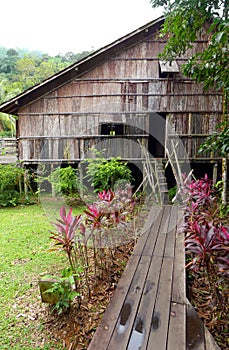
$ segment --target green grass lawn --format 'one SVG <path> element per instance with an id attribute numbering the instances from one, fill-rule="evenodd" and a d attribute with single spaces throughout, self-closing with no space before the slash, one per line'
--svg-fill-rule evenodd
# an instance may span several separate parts
<path id="1" fill-rule="evenodd" d="M 26 350 L 33 349 L 63 349 L 62 345 L 50 339 L 47 343 L 47 336 L 45 339 L 42 331 L 45 320 L 38 317 L 44 309 L 44 318 L 47 307 L 41 303 L 38 285 L 39 276 L 46 273 L 54 273 L 60 271 L 68 265 L 65 256 L 58 252 L 49 250 L 52 243 L 49 237 L 53 227 L 50 222 L 50 217 L 41 205 L 32 205 L 30 206 L 21 206 L 13 208 L 8 208 L 0 209 L 0 349 Z"/>

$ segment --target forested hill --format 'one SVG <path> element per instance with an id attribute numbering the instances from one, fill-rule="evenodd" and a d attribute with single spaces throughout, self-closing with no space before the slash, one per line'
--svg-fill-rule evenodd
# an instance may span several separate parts
<path id="1" fill-rule="evenodd" d="M 78 53 L 69 52 L 63 55 L 61 54 L 53 57 L 38 51 L 30 51 L 22 49 L 8 49 L 4 47 L 0 47 L 0 104 L 5 101 L 10 99 L 27 89 L 37 84 L 73 63 L 90 54 L 90 51 L 86 51 Z M 15 117 L 0 113 L 0 136 L 11 136 L 15 135 Z"/>
<path id="2" fill-rule="evenodd" d="M 63 55 L 61 54 L 53 57 L 38 51 L 31 51 L 20 49 L 8 49 L 0 46 L 0 103 L 13 97 L 14 96 L 35 85 L 47 78 L 89 54 L 89 51 L 78 53 L 69 52 Z"/>

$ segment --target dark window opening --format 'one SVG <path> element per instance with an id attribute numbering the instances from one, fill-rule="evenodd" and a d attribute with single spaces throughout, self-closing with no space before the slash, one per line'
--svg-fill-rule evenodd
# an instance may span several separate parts
<path id="1" fill-rule="evenodd" d="M 124 124 L 112 123 L 108 123 L 106 124 L 101 124 L 100 127 L 100 134 L 103 135 L 109 135 L 113 136 L 118 135 L 124 135 Z"/>

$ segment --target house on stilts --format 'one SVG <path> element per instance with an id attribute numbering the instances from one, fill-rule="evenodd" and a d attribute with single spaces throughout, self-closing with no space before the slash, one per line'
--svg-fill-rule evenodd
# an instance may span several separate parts
<path id="1" fill-rule="evenodd" d="M 216 90 L 204 91 L 201 85 L 182 75 L 181 67 L 191 55 L 203 49 L 207 43 L 207 35 L 203 32 L 186 54 L 169 63 L 165 63 L 159 60 L 158 56 L 167 42 L 158 35 L 163 21 L 162 17 L 145 25 L 91 54 L 1 105 L 0 112 L 17 115 L 17 151 L 18 159 L 24 167 L 35 169 L 41 163 L 53 166 L 71 164 L 76 167 L 89 155 L 91 147 L 104 151 L 107 158 L 118 156 L 127 162 L 135 175 L 136 187 L 143 179 L 147 170 L 144 166 L 147 158 L 149 163 L 158 164 L 166 169 L 165 174 L 169 187 L 174 185 L 181 172 L 192 170 L 197 177 L 206 173 L 215 178 L 220 177 L 220 159 L 216 154 L 202 155 L 198 154 L 198 149 L 208 135 L 212 134 L 222 119 L 222 93 Z M 180 165 L 180 170 L 175 169 L 175 163 Z"/>

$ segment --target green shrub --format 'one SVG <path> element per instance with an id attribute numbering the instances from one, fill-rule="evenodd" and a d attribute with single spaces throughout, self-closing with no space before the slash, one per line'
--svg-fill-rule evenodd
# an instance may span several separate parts
<path id="1" fill-rule="evenodd" d="M 63 195 L 68 196 L 74 194 L 78 194 L 80 186 L 78 178 L 78 171 L 70 166 L 69 166 L 65 168 L 58 167 L 54 170 L 51 173 L 48 177 L 48 180 L 54 187 L 55 192 L 58 194 L 62 193 Z"/>
<path id="2" fill-rule="evenodd" d="M 13 206 L 17 205 L 20 201 L 22 194 L 22 186 L 24 175 L 24 169 L 21 168 L 15 165 L 10 164 L 8 165 L 0 165 L 0 206 Z"/>
<path id="3" fill-rule="evenodd" d="M 114 190 L 115 184 L 119 181 L 124 180 L 127 182 L 131 182 L 132 178 L 131 170 L 128 168 L 127 163 L 122 162 L 119 157 L 113 157 L 109 160 L 108 160 L 102 156 L 102 152 L 95 151 L 96 158 L 85 159 L 85 162 L 87 162 L 86 174 L 86 178 L 94 188 L 96 193 L 105 190 L 111 189 Z"/>

